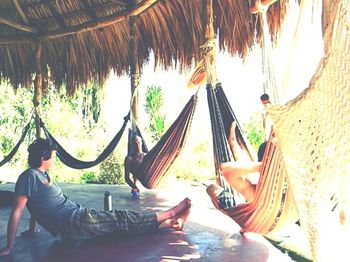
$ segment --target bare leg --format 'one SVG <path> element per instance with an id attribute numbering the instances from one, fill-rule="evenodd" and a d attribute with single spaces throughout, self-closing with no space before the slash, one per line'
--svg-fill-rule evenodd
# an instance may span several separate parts
<path id="1" fill-rule="evenodd" d="M 247 179 L 243 177 L 243 176 L 253 172 L 257 172 L 260 170 L 261 164 L 260 162 L 253 162 L 249 165 L 243 165 L 239 163 L 233 162 L 221 163 L 220 170 L 223 175 L 228 183 L 237 191 L 243 195 L 248 202 L 252 202 L 254 200 L 255 190 L 255 186 Z"/>
<path id="2" fill-rule="evenodd" d="M 130 179 L 130 165 L 132 161 L 132 157 L 129 156 L 125 158 L 124 165 L 124 177 L 126 182 L 131 188 L 135 190 L 136 188 L 137 190 L 137 187 L 135 183 Z"/>
<path id="3" fill-rule="evenodd" d="M 235 121 L 231 123 L 230 132 L 228 138 L 228 142 L 232 153 L 236 161 L 250 161 L 251 159 L 248 152 L 243 148 L 240 146 L 236 137 L 236 131 L 235 133 L 237 123 Z"/>
<path id="4" fill-rule="evenodd" d="M 135 190 L 137 192 L 141 191 L 138 189 L 136 184 L 137 184 L 138 179 L 133 175 L 133 182 L 136 188 L 137 189 L 132 189 Z"/>
<path id="5" fill-rule="evenodd" d="M 225 177 L 225 179 L 227 175 L 230 179 L 234 179 L 239 178 L 246 175 L 250 173 L 259 172 L 260 172 L 261 167 L 262 163 L 260 162 L 254 162 L 249 161 L 245 162 L 226 162 L 221 164 L 220 167 L 220 171 Z"/>
<path id="6" fill-rule="evenodd" d="M 239 150 L 240 146 L 239 146 L 235 135 L 236 121 L 232 122 L 230 129 L 229 137 L 228 138 L 228 142 L 230 146 L 230 148 L 233 154 L 237 161 L 238 160 L 240 159 L 241 152 L 240 154 Z"/>

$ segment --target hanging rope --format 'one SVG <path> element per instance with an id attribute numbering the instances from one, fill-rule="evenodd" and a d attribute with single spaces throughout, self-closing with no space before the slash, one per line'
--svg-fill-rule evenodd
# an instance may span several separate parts
<path id="1" fill-rule="evenodd" d="M 58 142 L 50 133 L 41 120 L 40 124 L 44 131 L 45 135 L 51 142 L 56 148 L 57 155 L 60 160 L 66 165 L 72 168 L 77 169 L 83 169 L 90 168 L 97 165 L 107 158 L 113 151 L 119 142 L 129 120 L 130 113 L 124 118 L 124 122 L 121 128 L 112 140 L 99 156 L 93 161 L 82 161 L 75 158 L 68 153 Z"/>
<path id="2" fill-rule="evenodd" d="M 0 167 L 2 166 L 11 160 L 12 158 L 17 152 L 20 146 L 24 140 L 31 126 L 31 123 L 34 115 L 33 112 L 28 123 L 24 128 L 22 132 L 22 134 L 19 140 L 12 150 L 10 152 L 0 163 Z"/>
<path id="3" fill-rule="evenodd" d="M 274 68 L 272 60 L 272 46 L 270 37 L 269 30 L 266 13 L 267 9 L 259 14 L 262 24 L 263 37 L 262 38 L 262 62 L 263 84 L 263 89 L 264 93 L 269 94 L 271 103 L 275 104 L 279 102 L 279 97 L 276 82 Z"/>

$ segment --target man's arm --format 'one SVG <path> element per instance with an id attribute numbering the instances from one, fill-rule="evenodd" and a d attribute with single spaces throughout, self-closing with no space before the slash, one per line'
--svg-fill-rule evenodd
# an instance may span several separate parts
<path id="1" fill-rule="evenodd" d="M 26 205 L 28 198 L 27 196 L 19 196 L 15 198 L 14 205 L 8 222 L 7 235 L 7 245 L 4 249 L 0 249 L 0 256 L 2 256 L 10 254 L 13 248 L 14 243 L 16 236 L 16 234 L 21 216 Z"/>

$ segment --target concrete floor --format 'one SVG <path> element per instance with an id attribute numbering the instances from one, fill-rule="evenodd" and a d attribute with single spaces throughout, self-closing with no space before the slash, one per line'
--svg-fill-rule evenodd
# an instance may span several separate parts
<path id="1" fill-rule="evenodd" d="M 135 261 L 218 261 L 223 262 L 227 261 L 256 262 L 274 261 L 278 262 L 291 261 L 289 257 L 275 248 L 260 235 L 250 233 L 243 236 L 239 234 L 239 226 L 232 220 L 224 215 L 213 207 L 203 185 L 192 185 L 175 182 L 171 187 L 154 190 L 143 189 L 139 200 L 131 199 L 129 188 L 125 186 L 68 184 L 61 184 L 63 191 L 73 200 L 85 206 L 103 210 L 103 199 L 104 193 L 107 189 L 113 196 L 113 208 L 139 210 L 139 211 L 148 209 L 161 210 L 171 207 L 187 196 L 191 198 L 193 206 L 187 223 L 182 231 L 167 230 L 145 235 L 141 234 L 136 236 L 121 236 L 117 238 L 89 241 L 76 245 L 68 245 L 62 242 L 59 236 L 55 238 L 42 228 L 39 234 L 31 239 L 21 238 L 20 233 L 28 228 L 29 213 L 26 209 L 20 224 L 13 253 L 6 257 L 0 257 L 0 261 L 22 261 L 26 262 L 37 261 L 126 261 L 130 262 Z M 6 229 L 10 208 L 0 208 L 0 244 L 2 248 L 6 243 Z M 14 190 L 14 183 L 0 184 L 0 190 Z"/>

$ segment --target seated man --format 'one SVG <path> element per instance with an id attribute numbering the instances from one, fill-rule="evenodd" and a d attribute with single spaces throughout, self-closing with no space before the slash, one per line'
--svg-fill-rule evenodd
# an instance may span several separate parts
<path id="1" fill-rule="evenodd" d="M 242 194 L 247 202 L 252 202 L 254 199 L 256 185 L 251 182 L 247 177 L 249 175 L 255 173 L 259 173 L 261 166 L 261 162 L 244 160 L 243 155 L 241 148 L 238 144 L 235 135 L 236 122 L 233 122 L 230 129 L 230 133 L 228 141 L 233 154 L 237 157 L 237 161 L 233 162 L 227 162 L 220 164 L 220 171 L 223 176 L 233 189 Z M 220 201 L 222 197 L 225 192 L 222 187 L 215 184 L 208 186 L 207 191 L 212 199 L 218 199 L 219 202 L 215 202 L 214 205 L 218 208 L 223 208 L 222 204 Z"/>
<path id="2" fill-rule="evenodd" d="M 94 210 L 89 208 L 84 208 L 64 195 L 60 187 L 49 176 L 48 171 L 53 163 L 54 149 L 48 140 L 38 139 L 31 144 L 28 149 L 29 154 L 28 159 L 29 168 L 20 175 L 15 186 L 15 198 L 13 208 L 8 222 L 7 237 L 7 246 L 0 250 L 0 256 L 11 254 L 14 244 L 17 230 L 25 205 L 34 219 L 54 236 L 58 234 L 67 239 L 76 240 L 91 238 L 101 236 L 122 233 L 150 232 L 165 228 L 171 228 L 175 230 L 181 230 L 190 210 L 191 201 L 187 198 L 172 208 L 165 211 L 155 212 L 151 211 L 147 212 L 137 212 L 125 210 L 103 211 Z M 35 224 L 31 220 L 29 231 L 35 233 Z"/>
<path id="3" fill-rule="evenodd" d="M 137 177 L 136 176 L 137 170 L 141 164 L 145 155 L 145 154 L 142 149 L 142 138 L 139 136 L 135 136 L 133 140 L 133 143 L 134 151 L 133 155 L 129 156 L 126 157 L 124 162 L 125 180 L 128 185 L 132 188 L 131 193 L 133 194 L 137 194 L 139 193 L 139 189 L 136 185 L 137 181 Z M 132 178 L 131 180 L 130 176 L 132 172 Z"/>

